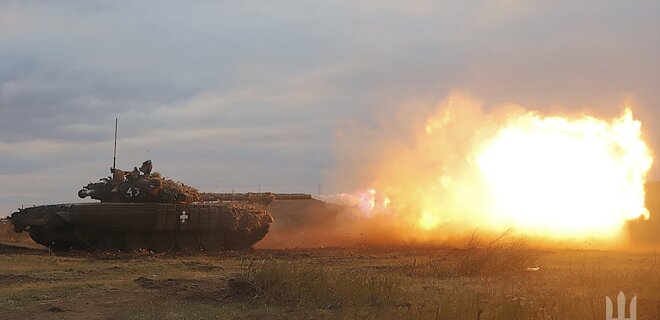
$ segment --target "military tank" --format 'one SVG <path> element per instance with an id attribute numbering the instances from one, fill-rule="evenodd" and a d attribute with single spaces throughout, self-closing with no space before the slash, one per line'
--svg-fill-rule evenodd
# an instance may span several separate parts
<path id="1" fill-rule="evenodd" d="M 228 194 L 208 193 L 200 194 L 196 189 L 179 182 L 164 178 L 157 172 L 152 173 L 152 163 L 147 159 L 140 168 L 135 167 L 131 173 L 112 167 L 111 175 L 95 183 L 91 182 L 77 193 L 80 198 L 90 197 L 101 202 L 46 205 L 23 208 L 11 214 L 10 219 L 16 232 L 28 231 L 34 241 L 55 251 L 65 251 L 73 249 L 89 251 L 115 251 L 132 252 L 146 250 L 157 252 L 180 251 L 185 252 L 236 250 L 247 250 L 266 236 L 273 217 L 265 210 L 269 203 L 277 199 L 278 194 L 269 193 Z M 310 199 L 311 195 L 299 194 L 279 194 L 283 199 Z"/>

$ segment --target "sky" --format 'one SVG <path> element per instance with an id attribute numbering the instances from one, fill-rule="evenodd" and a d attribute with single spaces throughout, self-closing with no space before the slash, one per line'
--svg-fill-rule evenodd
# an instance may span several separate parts
<path id="1" fill-rule="evenodd" d="M 23 205 L 80 201 L 75 194 L 83 185 L 108 175 L 112 162 L 114 119 L 119 118 L 117 167 L 129 169 L 150 158 L 158 172 L 206 191 L 265 191 L 318 193 L 319 185 L 323 193 L 350 192 L 351 183 L 337 184 L 337 134 L 347 127 L 377 128 L 380 116 L 405 112 L 405 106 L 415 100 L 435 105 L 456 89 L 467 92 L 490 105 L 513 102 L 541 112 L 576 111 L 610 118 L 620 115 L 622 102 L 632 102 L 635 117 L 642 121 L 645 137 L 653 150 L 660 150 L 660 71 L 660 1 L 273 1 L 22 1 L 0 0 L 0 217 Z M 660 179 L 659 170 L 653 169 L 652 179 Z"/>

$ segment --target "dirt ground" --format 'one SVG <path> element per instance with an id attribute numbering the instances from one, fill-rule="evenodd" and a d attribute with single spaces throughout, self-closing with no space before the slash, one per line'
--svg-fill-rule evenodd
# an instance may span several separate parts
<path id="1" fill-rule="evenodd" d="M 657 270 L 659 253 L 644 253 L 589 251 L 555 251 L 525 252 L 535 257 L 527 269 L 508 272 L 454 274 L 448 266 L 464 257 L 465 249 L 433 247 L 370 247 L 272 250 L 266 249 L 194 256 L 144 254 L 140 255 L 103 255 L 75 252 L 55 256 L 44 250 L 3 243 L 0 247 L 0 307 L 3 319 L 377 319 L 605 319 L 605 296 L 613 297 L 621 290 L 630 295 L 637 295 L 638 319 L 660 319 L 660 275 Z"/>
<path id="2" fill-rule="evenodd" d="M 620 290 L 626 294 L 629 303 L 632 296 L 637 296 L 637 320 L 660 319 L 660 253 L 653 249 L 632 251 L 539 249 L 514 241 L 493 244 L 490 239 L 473 238 L 461 245 L 421 244 L 386 245 L 362 242 L 360 233 L 350 229 L 337 233 L 340 210 L 331 206 L 318 210 L 299 204 L 282 202 L 272 208 L 276 216 L 272 230 L 256 248 L 245 252 L 204 253 L 196 255 L 142 253 L 133 255 L 74 252 L 55 255 L 31 241 L 25 233 L 16 235 L 8 224 L 0 225 L 0 319 L 380 319 L 589 319 L 604 320 L 606 295 L 615 299 Z M 286 213 L 295 211 L 306 212 L 308 218 Z"/>

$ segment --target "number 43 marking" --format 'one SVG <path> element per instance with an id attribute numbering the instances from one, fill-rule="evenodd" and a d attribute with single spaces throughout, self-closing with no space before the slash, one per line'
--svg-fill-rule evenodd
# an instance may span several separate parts
<path id="1" fill-rule="evenodd" d="M 134 188 L 132 187 L 128 189 L 126 193 L 128 196 L 129 197 L 136 197 L 140 195 L 140 189 L 138 188 Z"/>

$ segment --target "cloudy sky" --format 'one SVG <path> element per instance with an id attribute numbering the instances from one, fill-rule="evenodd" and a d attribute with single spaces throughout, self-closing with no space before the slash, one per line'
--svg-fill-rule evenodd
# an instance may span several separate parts
<path id="1" fill-rule="evenodd" d="M 76 192 L 82 185 L 106 175 L 112 162 L 113 119 L 119 118 L 118 167 L 129 169 L 147 159 L 153 159 L 156 171 L 209 191 L 247 191 L 266 190 L 316 193 L 320 182 L 326 192 L 350 191 L 325 183 L 337 160 L 334 153 L 336 133 L 349 124 L 378 125 L 372 119 L 412 101 L 438 102 L 454 89 L 466 91 L 489 104 L 515 102 L 537 110 L 586 110 L 599 116 L 616 117 L 621 103 L 631 100 L 653 149 L 660 150 L 660 71 L 660 2 L 654 1 L 468 1 L 90 1 L 83 0 L 37 1 L 0 0 L 0 216 L 24 204 L 77 201 Z"/>

